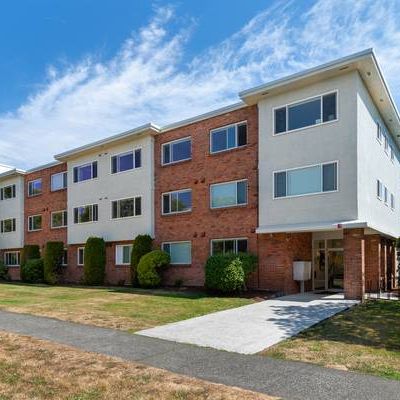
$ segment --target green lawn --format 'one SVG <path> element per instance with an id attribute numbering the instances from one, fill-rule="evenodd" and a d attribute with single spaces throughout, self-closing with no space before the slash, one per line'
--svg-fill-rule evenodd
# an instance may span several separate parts
<path id="1" fill-rule="evenodd" d="M 147 290 L 123 288 L 98 288 L 13 284 L 0 284 L 0 309 L 45 316 L 82 323 L 119 329 L 131 332 L 168 323 L 203 315 L 213 312 L 250 304 L 254 301 L 250 299 L 231 297 L 212 297 L 200 292 L 177 292 L 162 290 Z"/>
<path id="2" fill-rule="evenodd" d="M 382 300 L 368 302 L 341 313 L 305 331 L 293 338 L 285 341 L 265 351 L 263 355 L 270 356 L 275 358 L 305 361 L 330 367 L 367 373 L 394 379 L 400 380 L 400 301 L 386 301 Z"/>

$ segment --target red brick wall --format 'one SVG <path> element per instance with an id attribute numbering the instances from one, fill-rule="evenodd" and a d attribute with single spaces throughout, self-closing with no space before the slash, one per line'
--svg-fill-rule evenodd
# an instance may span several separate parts
<path id="1" fill-rule="evenodd" d="M 381 239 L 380 235 L 367 235 L 366 237 L 365 250 L 366 254 L 365 261 L 365 274 L 366 290 L 374 292 L 378 290 L 379 288 L 381 265 Z"/>
<path id="2" fill-rule="evenodd" d="M 59 211 L 67 209 L 67 189 L 51 192 L 50 179 L 51 175 L 57 173 L 62 172 L 67 170 L 67 165 L 63 163 L 58 165 L 43 169 L 26 175 L 25 178 L 25 219 L 24 223 L 25 227 L 25 244 L 37 244 L 43 249 L 47 241 L 60 241 L 67 242 L 67 228 L 50 229 L 51 217 L 51 212 L 55 211 Z M 42 214 L 42 230 L 34 232 L 28 232 L 28 216 Z M 28 182 L 39 178 L 42 178 L 42 194 L 32 197 L 28 197 Z"/>
<path id="3" fill-rule="evenodd" d="M 172 266 L 165 274 L 165 282 L 172 285 L 176 279 L 182 279 L 185 285 L 204 285 L 204 266 L 210 254 L 210 240 L 224 238 L 247 237 L 250 252 L 257 253 L 257 237 L 254 232 L 257 225 L 257 211 L 258 125 L 257 106 L 244 108 L 166 132 L 156 136 L 155 143 L 155 230 L 156 244 L 160 245 L 163 241 L 192 241 L 192 266 Z M 230 181 L 248 178 L 248 205 L 237 207 L 215 210 L 210 209 L 209 188 L 211 184 Z M 211 155 L 209 145 L 210 141 L 209 130 L 245 120 L 247 120 L 248 128 L 248 144 L 241 148 Z M 187 188 L 192 188 L 192 212 L 185 214 L 165 216 L 161 216 L 161 193 Z M 161 166 L 161 144 L 188 136 L 192 137 L 192 160 L 167 166 Z M 249 286 L 258 286 L 254 276 Z"/>

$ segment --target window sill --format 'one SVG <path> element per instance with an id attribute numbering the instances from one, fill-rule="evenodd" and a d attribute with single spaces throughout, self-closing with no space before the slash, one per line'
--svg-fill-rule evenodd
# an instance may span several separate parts
<path id="1" fill-rule="evenodd" d="M 214 207 L 210 207 L 210 210 L 214 211 L 225 210 L 240 208 L 244 208 L 248 206 L 248 203 L 244 204 L 234 205 L 228 206 Z"/>
<path id="2" fill-rule="evenodd" d="M 226 153 L 230 153 L 230 152 L 243 150 L 247 148 L 248 148 L 249 144 L 250 143 L 246 143 L 245 145 L 235 147 L 224 150 L 214 152 L 210 151 L 209 154 L 211 156 L 216 156 L 221 155 Z"/>
<path id="3" fill-rule="evenodd" d="M 192 212 L 192 208 L 191 210 L 178 212 L 168 213 L 161 213 L 161 216 L 164 217 L 170 217 L 184 215 L 191 214 Z"/>
<path id="4" fill-rule="evenodd" d="M 192 156 L 191 158 L 177 161 L 165 164 L 161 163 L 161 167 L 167 167 L 175 165 L 180 165 L 178 164 L 186 163 L 192 161 Z"/>

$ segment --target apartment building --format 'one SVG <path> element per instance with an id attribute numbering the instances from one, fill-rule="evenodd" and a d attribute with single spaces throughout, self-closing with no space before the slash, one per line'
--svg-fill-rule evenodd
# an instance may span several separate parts
<path id="1" fill-rule="evenodd" d="M 0 187 L 26 182 L 25 216 L 22 195 L 19 218 L 26 221 L 26 229 L 12 244 L 5 233 L 0 235 L 0 249 L 20 249 L 24 242 L 42 244 L 56 236 L 68 244 L 66 279 L 75 282 L 81 279 L 84 259 L 83 246 L 89 236 L 103 237 L 107 247 L 106 281 L 113 284 L 129 282 L 129 257 L 132 242 L 136 235 L 146 233 L 154 236 L 156 245 L 171 254 L 171 265 L 165 275 L 166 285 L 182 281 L 187 285 L 202 286 L 204 282 L 204 265 L 210 254 L 247 251 L 258 254 L 259 264 L 249 283 L 250 287 L 295 294 L 301 287 L 293 278 L 293 262 L 298 261 L 312 262 L 312 269 L 305 290 L 339 290 L 350 298 L 360 298 L 366 290 L 390 289 L 394 285 L 395 269 L 394 239 L 400 236 L 400 154 L 399 150 L 400 120 L 398 112 L 373 52 L 368 50 L 240 93 L 240 103 L 161 128 L 150 124 L 56 155 L 57 163 L 24 173 L 16 170 L 0 173 Z M 38 180 L 42 179 L 42 190 L 48 190 L 53 175 L 65 186 L 58 193 L 36 194 Z M 52 215 L 64 225 L 57 234 L 51 225 Z M 13 218 L 9 210 L 0 203 L 0 216 L 4 219 Z M 36 229 L 41 214 L 41 230 Z"/>

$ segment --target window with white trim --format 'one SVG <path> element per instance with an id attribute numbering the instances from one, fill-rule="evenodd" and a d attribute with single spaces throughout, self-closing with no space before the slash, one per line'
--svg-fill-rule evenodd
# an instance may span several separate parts
<path id="1" fill-rule="evenodd" d="M 377 121 L 376 122 L 376 134 L 377 140 L 381 143 L 382 143 L 383 133 L 381 124 Z"/>
<path id="2" fill-rule="evenodd" d="M 384 149 L 386 153 L 387 155 L 389 151 L 389 142 L 387 134 L 384 134 Z"/>
<path id="3" fill-rule="evenodd" d="M 0 191 L 0 200 L 4 200 L 11 199 L 16 197 L 16 186 L 14 183 L 13 185 L 9 185 L 1 188 Z"/>
<path id="4" fill-rule="evenodd" d="M 53 174 L 51 176 L 51 191 L 56 191 L 61 190 L 67 188 L 67 173 L 66 171 L 64 172 Z"/>
<path id="5" fill-rule="evenodd" d="M 280 198 L 313 194 L 336 191 L 338 188 L 338 167 L 337 162 L 331 162 L 317 165 L 274 172 L 274 198 Z"/>
<path id="6" fill-rule="evenodd" d="M 42 179 L 40 178 L 29 182 L 28 183 L 28 196 L 31 197 L 39 195 L 42 193 Z"/>
<path id="7" fill-rule="evenodd" d="M 388 190 L 386 186 L 384 188 L 384 204 L 387 205 L 388 203 Z"/>
<path id="8" fill-rule="evenodd" d="M 61 261 L 62 266 L 67 266 L 68 264 L 68 249 L 66 248 L 64 248 L 62 258 L 62 263 Z"/>
<path id="9" fill-rule="evenodd" d="M 126 218 L 129 217 L 138 216 L 142 215 L 142 197 L 137 197 L 112 201 L 111 205 L 112 209 L 112 219 Z"/>
<path id="10" fill-rule="evenodd" d="M 4 262 L 6 266 L 11 267 L 16 267 L 20 266 L 20 252 L 18 251 L 9 251 L 4 253 Z"/>
<path id="11" fill-rule="evenodd" d="M 215 184 L 210 185 L 210 203 L 211 208 L 220 208 L 236 206 L 245 205 L 247 204 L 247 180 L 242 180 L 238 181 Z"/>
<path id="12" fill-rule="evenodd" d="M 216 153 L 244 146 L 247 144 L 247 122 L 238 123 L 223 127 L 214 129 L 210 131 L 210 153 Z"/>
<path id="13" fill-rule="evenodd" d="M 65 210 L 61 211 L 56 211 L 51 213 L 51 228 L 59 228 L 66 227 L 67 225 L 67 211 Z"/>
<path id="14" fill-rule="evenodd" d="M 162 214 L 166 215 L 187 212 L 191 211 L 192 207 L 192 192 L 191 188 L 186 190 L 183 190 L 165 193 L 162 194 Z"/>
<path id="15" fill-rule="evenodd" d="M 130 265 L 132 248 L 132 245 L 117 245 L 116 248 L 116 256 L 115 254 L 116 260 L 116 265 Z"/>
<path id="16" fill-rule="evenodd" d="M 162 144 L 162 164 L 165 165 L 187 160 L 191 160 L 191 137 L 185 138 Z"/>
<path id="17" fill-rule="evenodd" d="M 142 167 L 142 156 L 141 149 L 136 149 L 136 150 L 123 153 L 115 155 L 111 157 L 111 173 L 114 174 Z"/>
<path id="18" fill-rule="evenodd" d="M 394 153 L 394 149 L 392 145 L 388 146 L 390 147 L 390 155 L 391 161 L 394 161 L 395 156 Z"/>
<path id="19" fill-rule="evenodd" d="M 274 133 L 275 135 L 308 127 L 337 120 L 337 92 L 330 93 L 314 97 L 306 100 L 276 108 L 274 111 Z"/>
<path id="20" fill-rule="evenodd" d="M 97 161 L 92 162 L 84 164 L 73 168 L 73 182 L 76 183 L 88 180 L 94 179 L 98 177 L 98 174 Z"/>
<path id="21" fill-rule="evenodd" d="M 83 223 L 94 222 L 98 221 L 98 205 L 96 204 L 91 204 L 93 205 L 88 205 L 77 207 L 74 208 L 74 223 L 77 224 Z"/>
<path id="22" fill-rule="evenodd" d="M 77 265 L 79 266 L 83 266 L 84 264 L 84 247 L 79 247 L 77 250 Z"/>
<path id="23" fill-rule="evenodd" d="M 3 233 L 15 232 L 16 230 L 16 219 L 14 218 L 8 218 L 10 219 L 5 219 L 0 221 L 0 232 Z"/>
<path id="24" fill-rule="evenodd" d="M 42 215 L 38 215 L 29 216 L 28 219 L 28 231 L 33 232 L 33 231 L 37 231 L 42 229 Z"/>
<path id="25" fill-rule="evenodd" d="M 181 241 L 179 242 L 168 242 L 162 243 L 162 249 L 169 254 L 171 259 L 170 264 L 173 265 L 190 265 L 192 261 L 191 258 L 191 241 Z"/>
<path id="26" fill-rule="evenodd" d="M 233 239 L 215 239 L 211 240 L 211 255 L 220 254 L 224 254 L 235 253 L 233 254 L 242 253 L 246 253 L 248 250 L 248 242 L 247 238 L 237 238 Z"/>
<path id="27" fill-rule="evenodd" d="M 394 210 L 395 208 L 395 198 L 393 193 L 392 192 L 390 196 L 391 202 L 390 200 L 391 204 L 391 209 Z"/>

